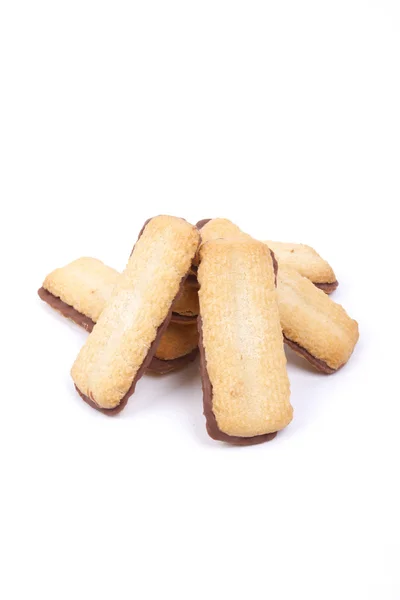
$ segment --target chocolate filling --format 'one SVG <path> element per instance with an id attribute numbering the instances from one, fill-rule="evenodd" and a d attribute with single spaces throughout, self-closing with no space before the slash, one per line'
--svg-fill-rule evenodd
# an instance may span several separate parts
<path id="1" fill-rule="evenodd" d="M 334 369 L 325 362 L 317 358 L 311 354 L 304 348 L 295 342 L 291 340 L 283 333 L 284 340 L 287 345 L 298 354 L 302 356 L 319 371 L 326 374 L 330 374 L 334 373 L 339 369 Z"/>
<path id="2" fill-rule="evenodd" d="M 199 287 L 197 276 L 193 275 L 194 274 L 189 274 L 186 280 L 186 285 L 189 285 L 194 287 L 198 289 Z M 191 268 L 191 269 L 196 271 L 197 273 L 197 267 L 194 268 L 194 266 L 192 263 Z"/>
<path id="3" fill-rule="evenodd" d="M 196 324 L 197 320 L 197 315 L 191 316 L 186 315 L 182 315 L 178 313 L 172 312 L 171 322 L 180 324 L 184 325 L 185 324 Z"/>
<path id="4" fill-rule="evenodd" d="M 71 306 L 64 302 L 58 297 L 54 295 L 43 287 L 38 290 L 39 297 L 63 316 L 70 319 L 90 333 L 94 327 L 95 323 L 92 319 L 81 313 Z"/>
<path id="5" fill-rule="evenodd" d="M 212 439 L 220 441 L 228 442 L 235 445 L 254 445 L 272 440 L 276 436 L 276 432 L 268 433 L 250 437 L 232 436 L 227 434 L 220 430 L 213 409 L 213 391 L 212 384 L 209 377 L 207 369 L 207 360 L 205 354 L 205 349 L 203 344 L 202 325 L 201 315 L 198 319 L 200 362 L 200 369 L 202 382 L 204 414 L 206 418 L 206 428 L 209 435 Z"/>
<path id="6" fill-rule="evenodd" d="M 121 412 L 126 405 L 129 398 L 133 393 L 135 389 L 137 381 L 141 378 L 145 371 L 148 373 L 163 375 L 177 370 L 187 365 L 191 362 L 195 360 L 198 352 L 198 348 L 196 348 L 190 353 L 176 359 L 162 360 L 152 356 L 153 346 L 157 348 L 159 341 L 165 330 L 162 324 L 158 329 L 156 338 L 150 347 L 149 352 L 137 373 L 128 391 L 116 407 L 109 409 L 101 407 L 97 404 L 89 397 L 83 394 L 75 384 L 75 387 L 78 393 L 85 402 L 98 411 L 109 416 L 113 416 Z"/>
<path id="7" fill-rule="evenodd" d="M 39 297 L 54 309 L 58 311 L 63 316 L 70 319 L 90 333 L 95 325 L 94 321 L 85 315 L 81 313 L 41 286 L 38 292 Z M 188 354 L 172 359 L 160 359 L 154 356 L 146 371 L 150 373 L 165 374 L 174 371 L 193 361 L 196 357 L 198 352 L 198 348 L 196 348 Z"/>
<path id="8" fill-rule="evenodd" d="M 195 360 L 198 354 L 198 346 L 189 353 L 175 359 L 160 359 L 154 356 L 146 373 L 151 373 L 163 375 L 177 370 L 189 364 Z"/>
<path id="9" fill-rule="evenodd" d="M 333 281 L 335 282 L 327 283 L 317 283 L 313 282 L 315 286 L 322 290 L 323 291 L 327 294 L 329 294 L 333 292 L 339 286 L 338 281 Z"/>

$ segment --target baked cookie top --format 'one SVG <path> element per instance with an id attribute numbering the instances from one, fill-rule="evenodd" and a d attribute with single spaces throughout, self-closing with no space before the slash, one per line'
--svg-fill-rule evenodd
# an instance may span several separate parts
<path id="1" fill-rule="evenodd" d="M 144 228 L 129 259 L 127 266 L 116 282 L 111 296 L 87 341 L 81 350 L 72 368 L 71 373 L 74 381 L 81 393 L 87 396 L 100 407 L 108 409 L 116 407 L 128 392 L 156 337 L 158 330 L 170 313 L 172 304 L 180 289 L 181 283 L 188 272 L 199 243 L 199 233 L 197 229 L 182 219 L 168 216 L 159 216 L 150 220 Z"/>
<path id="2" fill-rule="evenodd" d="M 95 322 L 97 321 L 106 303 L 110 298 L 115 284 L 119 275 L 117 271 L 106 265 L 101 261 L 94 258 L 86 257 L 82 257 L 61 268 L 56 269 L 47 276 L 43 283 L 43 287 L 52 294 L 74 308 L 79 312 L 87 316 Z"/>
<path id="3" fill-rule="evenodd" d="M 314 283 L 332 283 L 336 282 L 336 277 L 334 272 L 329 263 L 325 260 L 311 247 L 307 245 L 301 244 L 268 241 L 264 241 L 274 253 L 279 263 L 293 268 L 301 275 L 308 278 Z"/>
<path id="4" fill-rule="evenodd" d="M 120 273 L 114 269 L 106 265 L 101 261 L 95 258 L 83 257 L 51 272 L 45 279 L 42 287 L 96 323 L 106 303 L 110 298 L 115 284 Z M 181 292 L 173 304 L 173 311 L 184 316 L 198 316 L 198 300 L 197 287 L 191 282 L 185 281 Z"/>
<path id="5" fill-rule="evenodd" d="M 281 324 L 285 336 L 307 350 L 310 354 L 326 363 L 335 370 L 347 362 L 359 337 L 357 322 L 350 318 L 342 306 L 332 300 L 309 280 L 301 275 L 295 270 L 279 262 L 277 281 L 278 302 Z"/>
<path id="6" fill-rule="evenodd" d="M 233 240 L 215 239 L 201 244 L 198 276 L 200 287 L 199 294 L 203 339 L 208 375 L 212 384 L 213 398 L 212 407 L 219 429 L 230 436 L 250 437 L 276 431 L 286 426 L 292 420 L 292 408 L 289 400 L 290 390 L 278 310 L 273 263 L 269 249 L 262 243 L 254 240 L 247 238 Z"/>

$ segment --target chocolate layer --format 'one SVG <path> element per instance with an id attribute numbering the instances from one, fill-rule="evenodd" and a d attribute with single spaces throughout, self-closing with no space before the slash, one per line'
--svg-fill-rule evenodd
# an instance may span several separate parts
<path id="1" fill-rule="evenodd" d="M 187 354 L 182 356 L 175 359 L 168 359 L 166 360 L 160 359 L 154 356 L 147 371 L 149 373 L 164 375 L 182 368 L 195 360 L 198 354 L 198 347 Z"/>
<path id="2" fill-rule="evenodd" d="M 39 297 L 63 316 L 70 319 L 90 333 L 95 325 L 94 321 L 85 315 L 79 312 L 71 306 L 67 304 L 58 297 L 55 296 L 43 287 L 38 290 Z M 147 369 L 148 373 L 165 374 L 181 368 L 194 360 L 198 352 L 198 347 L 190 353 L 174 359 L 163 360 L 154 356 Z"/>
<path id="3" fill-rule="evenodd" d="M 198 352 L 198 348 L 195 348 L 193 351 L 186 355 L 176 358 L 177 359 L 163 360 L 159 359 L 154 356 L 152 357 L 148 366 L 146 366 L 147 357 L 138 372 L 127 393 L 122 399 L 119 405 L 111 409 L 106 409 L 101 407 L 94 402 L 87 396 L 82 393 L 76 385 L 75 386 L 76 390 L 83 400 L 93 408 L 109 416 L 114 416 L 123 410 L 126 405 L 129 398 L 133 393 L 137 382 L 145 371 L 151 374 L 164 375 L 178 370 L 188 365 L 196 359 Z M 164 330 L 160 335 L 157 332 L 157 336 L 153 343 L 157 341 L 157 346 L 160 338 L 163 334 Z M 149 355 L 152 348 L 151 346 L 149 353 Z"/>
<path id="4" fill-rule="evenodd" d="M 295 342 L 291 340 L 283 334 L 284 342 L 293 350 L 298 354 L 302 356 L 319 371 L 326 374 L 330 374 L 334 373 L 339 369 L 334 369 L 330 367 L 327 363 L 317 358 L 311 354 L 304 348 Z"/>
<path id="5" fill-rule="evenodd" d="M 212 219 L 202 219 L 196 223 L 196 226 L 199 230 L 208 223 Z"/>
<path id="6" fill-rule="evenodd" d="M 95 325 L 94 321 L 85 315 L 79 312 L 71 306 L 62 301 L 61 298 L 57 297 L 43 287 L 38 290 L 39 297 L 57 311 L 63 316 L 70 319 L 90 333 Z"/>
<path id="7" fill-rule="evenodd" d="M 317 283 L 313 282 L 315 286 L 322 290 L 326 293 L 329 294 L 333 292 L 339 286 L 338 281 L 333 281 L 335 282 L 327 283 Z M 196 226 L 199 230 L 208 223 L 212 219 L 202 219 L 196 223 Z M 273 252 L 271 250 L 271 254 L 273 258 L 274 263 L 276 263 L 276 260 Z M 276 269 L 274 264 L 275 273 Z M 193 268 L 197 269 L 197 267 Z"/>
<path id="8" fill-rule="evenodd" d="M 220 430 L 213 410 L 213 391 L 212 386 L 207 369 L 207 362 L 205 354 L 205 349 L 203 344 L 202 325 L 202 320 L 200 315 L 198 319 L 200 362 L 200 369 L 202 382 L 203 396 L 203 402 L 204 414 L 206 418 L 206 428 L 210 437 L 215 440 L 227 442 L 234 445 L 254 445 L 272 440 L 276 436 L 276 432 L 259 435 L 252 437 L 248 437 L 232 436 L 227 434 Z"/>
<path id="9" fill-rule="evenodd" d="M 323 291 L 327 294 L 329 294 L 333 292 L 338 286 L 339 285 L 338 281 L 333 281 L 335 282 L 327 283 L 317 283 L 313 282 L 316 287 L 317 287 Z"/>
<path id="10" fill-rule="evenodd" d="M 197 320 L 197 315 L 195 316 L 182 315 L 178 313 L 172 312 L 171 322 L 174 323 L 182 324 L 183 325 L 196 324 Z"/>
<path id="11" fill-rule="evenodd" d="M 274 280 L 275 286 L 276 288 L 277 286 L 277 281 L 278 267 L 278 263 L 275 257 L 275 256 L 274 252 L 270 249 L 269 248 L 272 260 L 275 278 Z"/>

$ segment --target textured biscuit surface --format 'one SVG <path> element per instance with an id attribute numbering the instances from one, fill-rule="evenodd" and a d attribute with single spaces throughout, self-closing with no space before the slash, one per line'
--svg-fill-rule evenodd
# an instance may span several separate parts
<path id="1" fill-rule="evenodd" d="M 74 363 L 71 373 L 74 381 L 80 392 L 85 395 L 102 408 L 111 409 L 116 408 L 132 386 L 136 376 L 149 353 L 150 348 L 157 335 L 157 331 L 170 315 L 172 304 L 179 291 L 183 279 L 187 274 L 199 242 L 198 230 L 183 220 L 174 217 L 160 216 L 152 219 L 147 223 L 130 256 L 127 267 L 116 282 L 111 297 L 100 316 L 97 323 Z"/>
<path id="2" fill-rule="evenodd" d="M 110 299 L 113 288 L 120 273 L 97 259 L 89 257 L 82 257 L 50 273 L 43 282 L 43 287 L 55 296 L 96 322 L 106 303 Z M 184 282 L 182 290 L 173 305 L 173 311 L 179 314 L 190 316 L 198 316 L 198 303 L 197 284 L 191 278 Z"/>
<path id="3" fill-rule="evenodd" d="M 46 277 L 43 283 L 45 289 L 95 322 L 97 321 L 105 305 L 109 300 L 116 282 L 119 276 L 118 272 L 95 258 L 84 257 L 78 259 L 63 267 L 55 270 Z"/>
<path id="4" fill-rule="evenodd" d="M 212 219 L 205 219 L 198 222 L 196 226 L 201 230 L 201 242 L 204 244 L 211 240 L 232 238 L 236 239 L 251 240 L 252 238 L 241 230 L 241 229 L 228 219 L 222 218 L 216 218 Z M 200 247 L 193 262 L 196 269 L 200 261 Z"/>
<path id="5" fill-rule="evenodd" d="M 336 284 L 333 288 L 329 288 L 331 292 L 337 285 L 335 273 L 331 267 L 312 247 L 302 244 L 287 243 L 270 241 L 264 241 L 274 253 L 280 265 L 292 267 L 301 275 L 310 279 L 313 283 L 320 284 Z"/>
<path id="6" fill-rule="evenodd" d="M 212 407 L 219 429 L 230 436 L 249 437 L 275 432 L 286 426 L 292 420 L 292 408 L 289 401 L 290 390 L 279 318 L 272 260 L 269 250 L 264 244 L 251 239 L 231 240 L 216 239 L 202 244 L 200 252 L 200 265 L 198 270 L 200 310 L 202 322 L 202 332 L 207 371 L 212 387 Z"/>
<path id="7" fill-rule="evenodd" d="M 90 318 L 93 322 L 89 330 L 93 328 L 111 295 L 119 274 L 117 271 L 94 258 L 85 257 L 76 260 L 61 268 L 57 269 L 48 275 L 43 284 L 43 288 L 70 306 L 83 315 Z M 155 355 L 158 358 L 165 360 L 173 360 L 191 352 L 197 347 L 198 337 L 196 324 L 184 328 L 178 325 L 170 324 L 161 339 Z M 194 308 L 198 298 L 197 290 L 184 284 L 183 289 L 184 297 L 180 302 L 179 308 L 188 310 L 190 306 Z M 191 293 L 195 294 L 195 301 L 189 302 L 185 293 L 185 289 L 190 289 L 189 298 Z"/>
<path id="8" fill-rule="evenodd" d="M 201 229 L 201 240 L 203 244 L 211 240 L 233 238 L 243 240 L 252 240 L 251 236 L 245 233 L 236 225 L 227 219 L 220 218 L 216 218 L 208 221 Z"/>
<path id="9" fill-rule="evenodd" d="M 326 363 L 332 370 L 336 370 L 346 363 L 350 356 L 358 339 L 358 327 L 357 322 L 350 318 L 342 306 L 334 302 L 323 292 L 313 285 L 313 283 L 293 269 L 279 262 L 277 281 L 278 302 L 280 319 L 283 332 L 286 338 L 302 347 L 312 356 Z"/>
<path id="10" fill-rule="evenodd" d="M 335 274 L 329 263 L 322 258 L 312 247 L 302 244 L 268 241 L 263 242 L 273 251 L 275 256 L 279 263 L 293 268 L 302 275 L 306 277 L 316 284 L 321 284 L 321 288 L 328 293 L 332 292 L 338 285 Z M 218 218 L 206 221 L 204 225 L 200 221 L 201 231 L 201 235 L 203 243 L 211 239 L 226 238 L 248 239 L 251 237 L 230 221 L 226 219 Z"/>

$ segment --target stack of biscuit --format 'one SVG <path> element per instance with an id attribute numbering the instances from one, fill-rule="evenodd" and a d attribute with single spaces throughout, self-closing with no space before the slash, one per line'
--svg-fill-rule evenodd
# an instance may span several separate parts
<path id="1" fill-rule="evenodd" d="M 292 420 L 293 411 L 290 401 L 290 386 L 286 368 L 285 343 L 323 374 L 334 373 L 348 361 L 358 339 L 358 326 L 339 304 L 332 301 L 328 295 L 339 285 L 332 269 L 309 245 L 257 241 L 226 219 L 202 220 L 195 227 L 182 219 L 169 216 L 159 216 L 146 221 L 122 274 L 94 258 L 81 258 L 49 274 L 39 290 L 39 296 L 53 308 L 91 333 L 75 360 L 71 373 L 78 395 L 92 407 L 110 416 L 121 411 L 134 391 L 136 383 L 145 372 L 164 374 L 180 369 L 194 360 L 200 350 L 200 366 L 207 431 L 212 438 L 238 445 L 254 444 L 270 440 Z"/>

